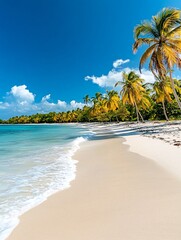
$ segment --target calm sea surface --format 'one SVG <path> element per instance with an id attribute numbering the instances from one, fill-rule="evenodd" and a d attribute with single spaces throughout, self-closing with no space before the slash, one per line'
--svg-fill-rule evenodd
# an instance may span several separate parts
<path id="1" fill-rule="evenodd" d="M 18 217 L 24 212 L 45 200 L 50 195 L 69 186 L 70 181 L 74 179 L 76 167 L 76 161 L 72 159 L 74 152 L 79 148 L 79 144 L 84 141 L 91 133 L 85 128 L 83 128 L 78 125 L 73 125 L 0 125 L 0 240 L 5 240 L 12 230 L 19 222 Z"/>

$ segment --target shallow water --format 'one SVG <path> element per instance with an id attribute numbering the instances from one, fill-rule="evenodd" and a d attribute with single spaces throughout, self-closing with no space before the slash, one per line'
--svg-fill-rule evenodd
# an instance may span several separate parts
<path id="1" fill-rule="evenodd" d="M 75 151 L 79 148 L 79 144 L 87 139 L 87 137 L 92 134 L 84 127 L 84 129 L 78 125 L 73 125 L 69 124 L 65 125 L 47 125 L 0 125 L 0 239 L 3 240 L 9 235 L 12 230 L 19 222 L 18 217 L 24 212 L 45 200 L 49 196 L 55 192 L 69 187 L 70 181 L 75 178 L 76 165 L 76 161 L 71 158 Z"/>

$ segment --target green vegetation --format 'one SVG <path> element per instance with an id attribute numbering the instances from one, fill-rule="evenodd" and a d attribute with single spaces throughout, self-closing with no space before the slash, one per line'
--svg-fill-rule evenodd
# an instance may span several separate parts
<path id="1" fill-rule="evenodd" d="M 83 122 L 95 122 L 130 121 L 156 120 L 181 119 L 181 112 L 174 97 L 170 82 L 168 78 L 164 81 L 158 80 L 153 84 L 148 85 L 144 84 L 144 80 L 139 77 L 140 76 L 131 71 L 129 74 L 123 73 L 123 81 L 116 84 L 116 85 L 121 84 L 122 88 L 120 95 L 114 90 L 108 91 L 104 96 L 100 93 L 96 93 L 94 97 L 85 96 L 84 100 L 86 104 L 83 108 L 65 112 L 52 112 L 45 114 L 39 114 L 39 113 L 29 116 L 19 116 L 13 117 L 6 121 L 2 121 L 1 123 L 15 124 L 36 123 L 60 123 Z M 181 80 L 175 80 L 176 89 L 181 87 Z M 177 92 L 180 99 L 181 99 L 181 92 Z"/>
<path id="2" fill-rule="evenodd" d="M 137 117 L 137 121 L 139 121 L 139 116 L 143 122 L 144 121 L 143 118 L 142 113 L 141 115 L 140 109 L 146 109 L 151 105 L 149 100 L 149 96 L 147 93 L 146 89 L 143 84 L 144 80 L 142 79 L 136 74 L 132 71 L 131 72 L 127 74 L 123 72 L 123 81 L 121 82 L 117 82 L 115 86 L 119 85 L 118 84 L 122 85 L 121 95 L 122 97 L 122 101 L 123 105 L 129 104 L 130 105 L 134 107 L 135 107 Z"/>
<path id="3" fill-rule="evenodd" d="M 123 73 L 122 81 L 116 83 L 116 86 L 121 85 L 120 96 L 117 91 L 113 90 L 107 91 L 105 95 L 97 93 L 91 99 L 88 94 L 83 98 L 85 105 L 83 109 L 78 109 L 66 112 L 51 112 L 47 114 L 38 114 L 27 116 L 13 117 L 6 121 L 1 121 L 1 123 L 8 123 L 12 124 L 17 123 L 58 123 L 81 122 L 134 121 L 154 120 L 171 119 L 181 119 L 181 80 L 173 79 L 172 75 L 175 67 L 181 68 L 181 14 L 180 10 L 165 8 L 154 17 L 153 16 L 151 21 L 144 21 L 135 27 L 134 32 L 135 41 L 133 47 L 133 51 L 136 52 L 140 46 L 144 44 L 148 45 L 148 47 L 141 57 L 139 66 L 140 72 L 144 64 L 149 60 L 149 69 L 153 74 L 155 78 L 155 82 L 153 84 L 145 83 L 145 79 L 143 79 L 133 71 L 127 73 Z"/>

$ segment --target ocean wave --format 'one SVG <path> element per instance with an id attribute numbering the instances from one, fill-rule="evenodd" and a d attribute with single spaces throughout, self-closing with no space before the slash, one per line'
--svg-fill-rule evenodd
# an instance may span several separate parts
<path id="1" fill-rule="evenodd" d="M 43 152 L 37 153 L 33 156 L 25 156 L 31 159 L 31 161 L 26 161 L 30 164 L 24 172 L 16 175 L 12 176 L 8 179 L 4 179 L 11 188 L 3 189 L 0 194 L 1 203 L 0 210 L 0 239 L 5 240 L 10 234 L 14 228 L 18 225 L 19 221 L 19 216 L 46 200 L 50 196 L 55 193 L 66 188 L 70 187 L 70 182 L 75 179 L 76 171 L 76 165 L 77 161 L 73 159 L 73 156 L 80 147 L 81 142 L 87 141 L 88 135 L 85 137 L 77 137 L 75 140 L 64 145 L 60 145 L 56 144 L 50 148 L 46 148 Z M 20 167 L 20 160 L 19 165 Z"/>

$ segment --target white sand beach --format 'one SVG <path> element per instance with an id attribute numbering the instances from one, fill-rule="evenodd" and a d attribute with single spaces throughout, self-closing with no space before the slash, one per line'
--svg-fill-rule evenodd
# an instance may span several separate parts
<path id="1" fill-rule="evenodd" d="M 80 150 L 75 154 L 74 159 L 78 160 L 77 169 L 77 175 L 75 180 L 71 182 L 71 187 L 52 196 L 46 201 L 23 215 L 20 220 L 20 223 L 7 240 L 75 240 L 111 240 L 164 240 L 181 240 L 181 234 L 181 148 L 180 144 L 181 122 L 173 123 L 157 123 L 135 124 L 90 124 L 90 128 L 97 133 L 92 139 L 82 144 Z"/>

